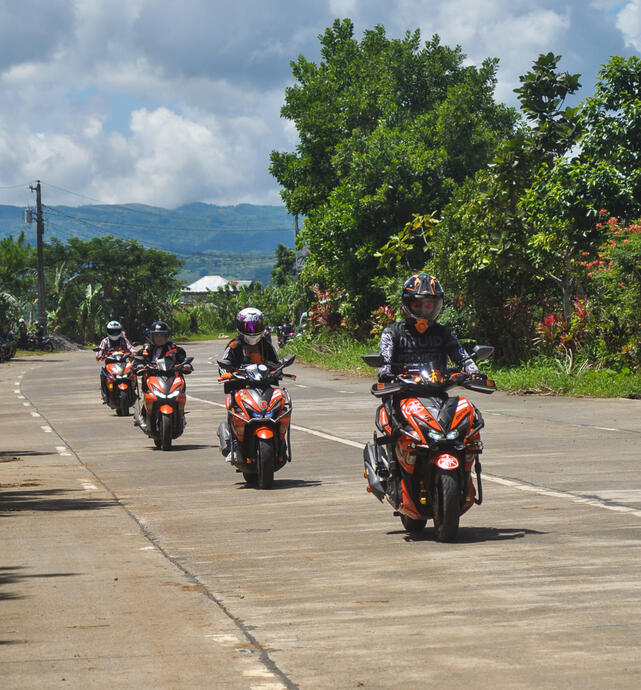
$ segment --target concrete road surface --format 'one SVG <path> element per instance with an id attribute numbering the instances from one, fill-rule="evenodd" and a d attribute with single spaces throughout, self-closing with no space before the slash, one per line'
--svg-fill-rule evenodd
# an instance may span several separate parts
<path id="1" fill-rule="evenodd" d="M 294 403 L 293 462 L 276 474 L 273 491 L 250 489 L 218 453 L 216 429 L 224 414 L 215 364 L 223 343 L 190 344 L 197 371 L 188 379 L 188 427 L 171 452 L 162 452 L 127 419 L 119 418 L 99 402 L 98 369 L 91 352 L 53 354 L 0 365 L 2 445 L 0 453 L 0 688 L 258 688 L 632 688 L 641 687 L 641 482 L 640 477 L 641 401 L 471 395 L 485 415 L 485 503 L 463 516 L 458 544 L 439 544 L 428 527 L 421 539 L 410 539 L 390 510 L 365 492 L 361 445 L 371 437 L 375 400 L 368 393 L 370 381 L 294 364 L 299 380 L 288 384 Z"/>

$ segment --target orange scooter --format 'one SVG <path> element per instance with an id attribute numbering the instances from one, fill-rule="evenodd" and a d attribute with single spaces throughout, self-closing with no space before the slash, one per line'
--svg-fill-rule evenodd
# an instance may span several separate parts
<path id="1" fill-rule="evenodd" d="M 373 442 L 368 442 L 364 450 L 365 477 L 369 480 L 367 489 L 381 501 L 388 500 L 408 532 L 417 533 L 423 531 L 428 519 L 433 519 L 438 541 L 453 542 L 458 534 L 459 518 L 473 505 L 482 503 L 481 465 L 478 457 L 484 448 L 479 435 L 484 423 L 481 413 L 467 398 L 447 395 L 448 390 L 456 386 L 484 393 L 493 393 L 496 389 L 494 382 L 461 372 L 445 372 L 403 369 L 392 382 L 374 384 L 371 393 L 383 401 L 376 413 L 376 425 L 380 434 L 375 433 Z M 472 359 L 483 359 L 492 353 L 493 347 L 475 346 Z M 363 361 L 375 368 L 383 363 L 379 354 L 363 355 Z M 473 469 L 478 483 L 475 489 L 472 473 Z"/>
<path id="2" fill-rule="evenodd" d="M 221 451 L 243 476 L 247 483 L 257 483 L 258 488 L 269 489 L 273 483 L 274 473 L 291 461 L 290 426 L 292 406 L 288 391 L 277 384 L 284 376 L 295 379 L 294 375 L 283 373 L 283 369 L 291 365 L 296 357 L 288 354 L 279 365 L 252 364 L 246 365 L 234 372 L 228 360 L 218 360 L 219 367 L 225 371 L 218 380 L 226 383 L 226 404 L 228 419 L 219 426 L 218 433 Z"/>
<path id="3" fill-rule="evenodd" d="M 186 388 L 184 376 L 192 371 L 191 364 L 193 357 L 188 358 L 179 365 L 168 359 L 160 359 L 154 365 L 141 362 L 140 355 L 134 358 L 138 363 L 137 373 L 142 373 L 142 403 L 135 415 L 135 422 L 147 436 L 153 439 L 156 447 L 166 451 L 171 449 L 172 441 L 182 435 L 186 424 L 184 410 L 186 399 Z"/>

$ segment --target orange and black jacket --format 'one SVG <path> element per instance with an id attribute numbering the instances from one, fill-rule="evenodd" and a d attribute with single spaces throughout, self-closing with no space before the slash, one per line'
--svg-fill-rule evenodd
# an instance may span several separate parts
<path id="1" fill-rule="evenodd" d="M 186 358 L 186 351 L 172 342 L 169 342 L 164 345 L 159 347 L 147 342 L 139 353 L 150 365 L 158 359 L 165 357 L 173 360 L 175 364 L 181 364 Z"/>
<path id="2" fill-rule="evenodd" d="M 449 328 L 438 323 L 433 324 L 423 333 L 419 333 L 410 319 L 395 323 L 383 330 L 380 342 L 380 351 L 384 364 L 378 370 L 379 380 L 384 381 L 389 380 L 405 367 L 412 369 L 417 368 L 433 369 L 444 372 L 447 370 L 448 358 L 468 374 L 477 373 L 478 368 L 458 339 Z"/>
<path id="3" fill-rule="evenodd" d="M 229 342 L 221 359 L 230 361 L 237 371 L 242 365 L 254 363 L 259 364 L 272 363 L 276 365 L 280 360 L 272 344 L 266 338 L 262 338 L 256 345 L 247 345 L 237 337 Z"/>

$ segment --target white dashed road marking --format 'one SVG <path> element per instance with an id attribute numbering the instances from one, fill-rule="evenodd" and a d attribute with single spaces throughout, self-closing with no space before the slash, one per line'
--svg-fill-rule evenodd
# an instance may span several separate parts
<path id="1" fill-rule="evenodd" d="M 35 418 L 40 417 L 40 414 L 34 411 L 32 411 L 30 412 L 31 416 Z"/>
<path id="2" fill-rule="evenodd" d="M 562 499 L 577 503 L 634 516 L 641 517 L 641 510 L 622 506 L 614 505 L 598 499 L 589 499 L 572 494 L 544 488 L 509 479 L 505 479 L 491 474 L 483 473 L 483 480 L 499 484 L 525 492 L 534 493 L 538 495 Z M 365 449 L 365 444 L 304 427 L 292 424 L 292 429 L 340 443 L 354 448 Z M 187 396 L 194 400 L 220 407 L 226 407 L 221 403 L 202 399 L 191 396 Z M 616 431 L 618 429 L 604 428 L 603 430 Z"/>
<path id="3" fill-rule="evenodd" d="M 66 446 L 57 446 L 56 449 L 58 453 L 62 456 L 71 456 L 71 454 Z"/>
<path id="4" fill-rule="evenodd" d="M 41 426 L 41 428 L 44 432 L 49 433 L 53 432 L 51 427 L 47 425 L 45 425 Z"/>

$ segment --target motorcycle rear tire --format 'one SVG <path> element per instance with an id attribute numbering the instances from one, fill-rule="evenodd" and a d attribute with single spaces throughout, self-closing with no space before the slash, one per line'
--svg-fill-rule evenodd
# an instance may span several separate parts
<path id="1" fill-rule="evenodd" d="M 257 439 L 257 446 L 258 456 L 257 460 L 258 470 L 258 488 L 263 489 L 271 489 L 273 483 L 274 471 L 274 456 L 273 445 L 269 440 L 263 439 Z"/>
<path id="2" fill-rule="evenodd" d="M 406 531 L 410 533 L 418 533 L 422 532 L 426 525 L 428 519 L 414 519 L 401 513 L 401 521 Z"/>
<path id="3" fill-rule="evenodd" d="M 460 489 L 458 480 L 456 476 L 450 473 L 442 473 L 438 480 L 437 491 L 439 492 L 438 501 L 440 523 L 436 528 L 436 532 L 437 540 L 441 542 L 451 542 L 455 540 L 458 532 L 460 513 Z"/>
<path id="4" fill-rule="evenodd" d="M 172 425 L 173 427 L 172 421 L 173 422 L 172 418 L 168 415 L 162 415 L 160 427 L 161 439 L 161 446 L 163 451 L 167 451 L 171 449 L 173 432 Z"/>
<path id="5" fill-rule="evenodd" d="M 53 343 L 51 342 L 47 342 L 42 345 L 42 349 L 45 351 L 52 352 L 54 349 Z"/>

